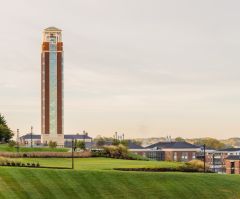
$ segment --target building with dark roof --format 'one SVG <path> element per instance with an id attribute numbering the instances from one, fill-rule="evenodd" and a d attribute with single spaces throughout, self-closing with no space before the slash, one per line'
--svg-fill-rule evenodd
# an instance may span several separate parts
<path id="1" fill-rule="evenodd" d="M 226 169 L 226 173 L 229 174 L 240 174 L 240 155 L 229 155 L 225 160 Z"/>
<path id="2" fill-rule="evenodd" d="M 147 148 L 165 149 L 199 149 L 200 147 L 189 143 L 187 142 L 179 142 L 173 141 L 175 142 L 159 142 L 146 147 Z"/>
<path id="3" fill-rule="evenodd" d="M 196 159 L 197 153 L 201 151 L 201 147 L 185 142 L 177 142 L 173 141 L 175 142 L 160 142 L 150 145 L 146 147 L 145 148 L 140 146 L 138 147 L 130 147 L 130 151 L 136 154 L 144 156 L 150 159 L 156 160 L 160 160 L 165 161 L 163 160 L 170 161 L 182 161 L 186 162 L 192 160 L 192 159 Z"/>
<path id="4" fill-rule="evenodd" d="M 72 139 L 77 140 L 84 141 L 87 149 L 91 144 L 88 143 L 92 143 L 92 137 L 91 137 L 87 134 L 65 134 L 64 137 L 64 147 L 71 147 L 72 145 Z M 30 146 L 32 141 L 33 146 L 34 145 L 42 145 L 41 140 L 41 135 L 37 134 L 33 134 L 29 133 L 20 137 L 20 143 L 26 145 L 26 146 Z"/>

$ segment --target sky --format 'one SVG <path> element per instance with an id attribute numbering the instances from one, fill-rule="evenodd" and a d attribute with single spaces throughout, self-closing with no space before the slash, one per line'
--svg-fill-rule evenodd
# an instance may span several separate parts
<path id="1" fill-rule="evenodd" d="M 239 0 L 213 0 L 165 0 L 90 0 L 86 1 L 78 0 L 61 1 L 57 0 L 34 0 L 6 1 L 0 0 L 0 112 L 5 115 L 9 125 L 14 132 L 19 128 L 21 136 L 30 131 L 30 126 L 34 126 L 34 133 L 40 134 L 41 118 L 41 68 L 40 57 L 43 28 L 54 26 L 63 30 L 64 53 L 64 130 L 65 134 L 80 133 L 84 130 L 94 137 L 98 135 L 111 136 L 116 132 L 124 133 L 126 138 L 181 136 L 186 138 L 201 137 L 213 137 L 220 138 L 235 137 L 240 135 L 240 25 Z"/>

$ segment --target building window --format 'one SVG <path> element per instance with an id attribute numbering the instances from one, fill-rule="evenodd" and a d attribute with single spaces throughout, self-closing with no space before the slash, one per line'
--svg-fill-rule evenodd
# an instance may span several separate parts
<path id="1" fill-rule="evenodd" d="M 196 153 L 194 151 L 192 154 L 192 159 L 195 159 L 196 157 Z"/>
<path id="2" fill-rule="evenodd" d="M 177 152 L 174 152 L 174 156 L 173 157 L 174 161 L 177 161 Z"/>
<path id="3" fill-rule="evenodd" d="M 184 161 L 187 161 L 188 159 L 188 153 L 186 152 L 182 152 L 182 157 L 180 158 Z"/>

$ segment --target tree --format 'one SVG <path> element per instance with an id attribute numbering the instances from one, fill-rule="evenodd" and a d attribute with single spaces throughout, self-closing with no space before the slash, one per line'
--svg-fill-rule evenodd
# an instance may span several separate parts
<path id="1" fill-rule="evenodd" d="M 49 144 L 48 144 L 50 148 L 56 148 L 57 146 L 57 142 L 53 141 L 49 141 Z"/>
<path id="2" fill-rule="evenodd" d="M 96 141 L 97 148 L 98 147 L 103 147 L 105 144 L 105 140 L 101 137 L 99 137 Z"/>
<path id="3" fill-rule="evenodd" d="M 225 147 L 225 144 L 216 139 L 212 138 L 201 138 L 203 139 L 199 139 L 193 143 L 196 145 L 203 145 L 205 144 L 207 148 L 217 149 L 221 149 Z"/>
<path id="4" fill-rule="evenodd" d="M 119 144 L 123 145 L 127 147 L 128 147 L 129 140 L 121 140 Z"/>
<path id="5" fill-rule="evenodd" d="M 0 113 L 0 125 L 6 126 L 7 128 L 7 123 L 3 115 Z"/>
<path id="6" fill-rule="evenodd" d="M 176 137 L 175 140 L 177 142 L 184 142 L 186 140 L 184 138 L 180 137 Z"/>
<path id="7" fill-rule="evenodd" d="M 85 144 L 85 142 L 80 140 L 78 142 L 77 140 L 76 147 L 83 150 L 85 150 L 86 149 Z"/>
<path id="8" fill-rule="evenodd" d="M 13 136 L 14 135 L 11 130 L 7 127 L 1 124 L 0 125 L 0 142 L 4 142 L 8 143 Z"/>
<path id="9" fill-rule="evenodd" d="M 5 118 L 1 113 L 0 116 L 0 142 L 9 142 L 9 141 L 13 136 L 14 135 L 10 128 L 7 125 L 7 123 Z"/>
<path id="10" fill-rule="evenodd" d="M 138 140 L 134 140 L 136 139 L 132 140 L 131 141 L 131 142 L 137 145 L 142 146 L 142 141 Z"/>
<path id="11" fill-rule="evenodd" d="M 16 141 L 12 140 L 10 140 L 8 144 L 9 147 L 13 147 L 17 145 Z"/>
<path id="12" fill-rule="evenodd" d="M 120 144 L 120 141 L 117 139 L 115 139 L 111 142 L 113 143 L 111 144 L 116 146 Z"/>

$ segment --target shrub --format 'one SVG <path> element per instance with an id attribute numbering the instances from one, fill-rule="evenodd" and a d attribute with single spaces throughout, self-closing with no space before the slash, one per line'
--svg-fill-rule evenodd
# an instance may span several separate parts
<path id="1" fill-rule="evenodd" d="M 8 145 L 9 147 L 13 147 L 16 146 L 17 143 L 15 141 L 11 140 L 12 141 L 9 141 Z"/>
<path id="2" fill-rule="evenodd" d="M 50 141 L 48 145 L 49 145 L 50 148 L 56 148 L 57 146 L 57 142 L 51 141 Z"/>
<path id="3" fill-rule="evenodd" d="M 124 146 L 120 144 L 121 145 L 116 146 L 112 145 L 108 146 L 104 146 L 103 149 L 104 149 L 103 154 L 107 155 L 106 156 L 106 157 L 117 158 L 123 158 L 123 159 L 127 158 L 128 154 L 128 150 L 127 147 Z"/>
<path id="4" fill-rule="evenodd" d="M 193 160 L 185 164 L 190 168 L 193 168 L 198 170 L 199 171 L 204 171 L 204 162 L 200 160 Z M 209 170 L 209 166 L 207 163 L 205 166 L 206 171 Z"/>
<path id="5" fill-rule="evenodd" d="M 129 153 L 128 155 L 128 159 L 135 160 L 142 160 L 149 161 L 149 159 L 140 155 L 132 153 Z"/>

